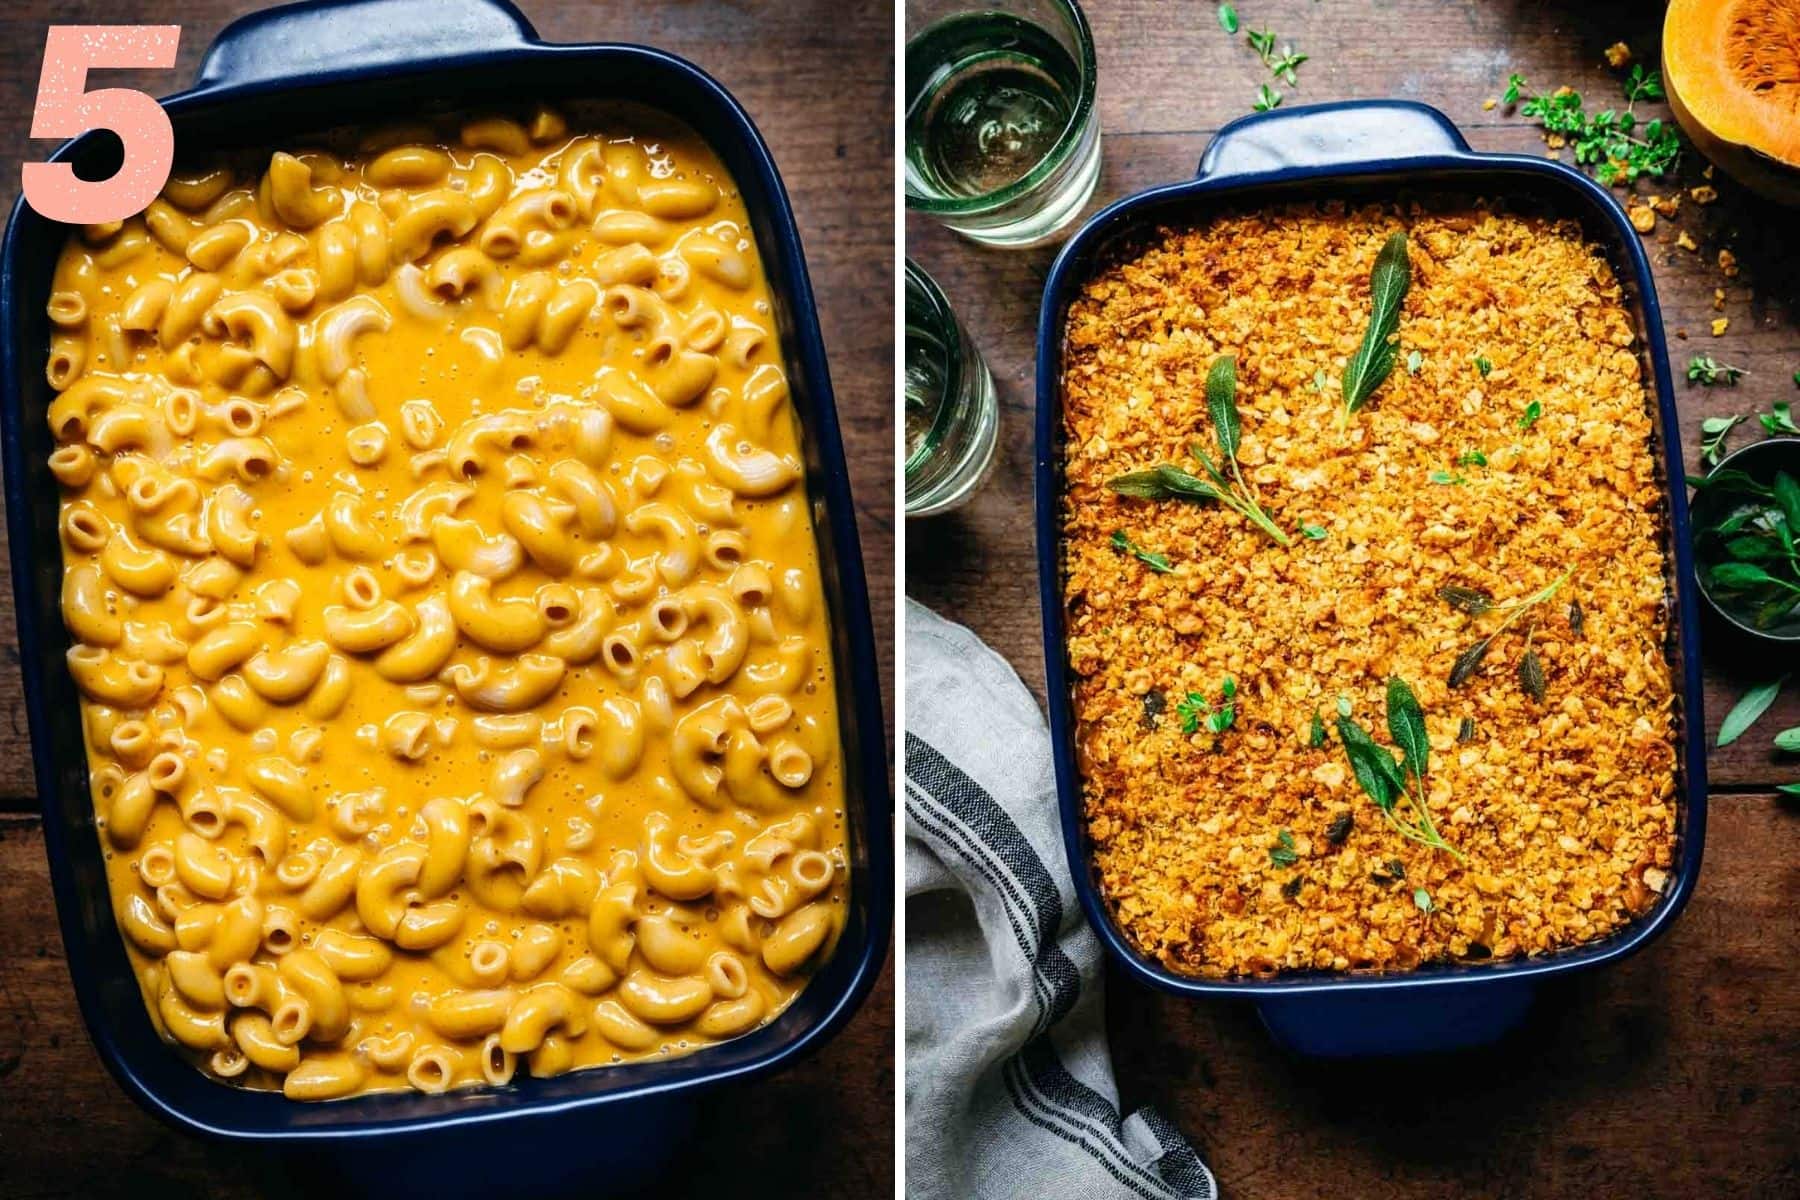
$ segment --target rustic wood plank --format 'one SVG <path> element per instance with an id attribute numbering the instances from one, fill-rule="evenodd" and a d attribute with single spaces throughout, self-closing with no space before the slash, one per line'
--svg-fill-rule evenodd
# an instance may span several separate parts
<path id="1" fill-rule="evenodd" d="M 1490 1049 L 1407 1061 L 1330 1063 L 1294 1058 L 1270 1041 L 1250 1006 L 1189 1001 L 1155 992 L 1109 972 L 1108 1016 L 1125 1107 L 1154 1104 L 1194 1139 L 1229 1196 L 1309 1200 L 1362 1194 L 1437 1200 L 1584 1197 L 1792 1197 L 1800 1187 L 1800 1115 L 1789 1099 L 1800 1086 L 1800 983 L 1791 967 L 1792 940 L 1768 932 L 1794 929 L 1800 872 L 1771 862 L 1766 847 L 1791 840 L 1800 811 L 1771 795 L 1739 795 L 1715 803 L 1708 832 L 1707 865 L 1690 905 L 1664 937 L 1630 960 L 1545 989 L 1526 1025 Z"/>
<path id="2" fill-rule="evenodd" d="M 886 713 L 893 713 L 894 539 L 892 385 L 892 22 L 890 6 L 877 0 L 658 5 L 594 5 L 581 0 L 523 0 L 521 6 L 546 41 L 641 41 L 690 58 L 728 87 L 756 120 L 781 170 L 801 229 L 832 371 L 871 594 Z M 0 58 L 0 96 L 15 115 L 30 112 L 47 23 L 181 22 L 180 65 L 172 72 L 107 72 L 94 78 L 105 86 L 138 86 L 162 95 L 187 85 L 211 37 L 231 19 L 266 5 L 250 0 L 186 0 L 173 10 L 168 4 L 34 0 L 9 6 L 0 18 L 0 35 L 14 50 Z M 4 530 L 0 534 L 0 750 L 0 811 L 35 809 Z M 0 161 L 17 162 L 50 149 L 25 137 L 30 122 L 22 117 L 0 125 Z M 17 193 L 17 173 L 0 173 L 0 202 L 9 212 Z M 780 55 L 748 51 L 756 46 L 781 46 Z"/>
<path id="3" fill-rule="evenodd" d="M 1391 96 L 1424 100 L 1449 114 L 1477 150 L 1548 154 L 1539 132 L 1524 119 L 1482 108 L 1515 70 L 1546 90 L 1567 82 L 1595 100 L 1613 103 L 1620 91 L 1599 52 L 1618 39 L 1653 63 L 1661 9 L 1617 2 L 1572 8 L 1548 4 L 1446 5 L 1427 0 L 1317 4 L 1310 0 L 1237 5 L 1246 28 L 1270 28 L 1311 56 L 1288 103 Z M 1034 332 L 1045 274 L 1056 250 L 1000 252 L 974 247 L 915 214 L 906 223 L 907 253 L 938 280 L 988 360 L 1002 400 L 1000 462 L 982 494 L 960 513 L 908 525 L 908 594 L 977 630 L 1041 693 L 1044 677 L 1031 510 L 1034 404 Z M 1800 399 L 1792 377 L 1800 364 L 1800 246 L 1791 236 L 1795 215 L 1750 196 L 1720 175 L 1718 203 L 1704 207 L 1685 199 L 1677 220 L 1661 220 L 1648 240 L 1675 371 L 1684 449 L 1697 470 L 1700 420 Z M 1121 0 L 1092 7 L 1099 59 L 1104 168 L 1090 211 L 1141 188 L 1190 177 L 1216 129 L 1247 112 L 1257 84 L 1269 78 L 1241 36 L 1226 37 L 1203 4 L 1172 24 L 1153 0 Z M 1792 688 L 1751 735 L 1711 758 L 1714 785 L 1754 789 L 1800 777 L 1800 763 L 1773 752 L 1768 735 L 1800 722 L 1800 688 Z M 1745 688 L 1768 677 L 1768 653 L 1733 645 L 1709 623 L 1705 709 L 1710 732 Z M 1705 352 L 1751 371 L 1736 388 L 1700 388 L 1679 382 L 1687 357 Z M 1679 174 L 1683 185 L 1701 184 L 1704 161 L 1690 151 Z M 1741 273 L 1729 279 L 1717 268 L 1721 248 L 1735 252 Z M 1761 435 L 1753 419 L 1734 433 L 1733 446 Z M 1694 253 L 1676 247 L 1677 230 L 1687 230 L 1701 249 Z M 1671 194 L 1671 183 L 1645 180 L 1637 192 Z M 1730 318 L 1724 337 L 1709 335 L 1715 316 Z M 1726 292 L 1723 312 L 1713 309 L 1716 288 Z"/>
<path id="4" fill-rule="evenodd" d="M 0 817 L 0 938 L 0 1089 L 10 1102 L 0 1105 L 0 1194 L 11 1200 L 31 1198 L 190 1195 L 222 1199 L 314 1195 L 272 1173 L 267 1162 L 251 1151 L 206 1143 L 176 1133 L 128 1101 L 101 1065 L 74 1004 L 51 897 L 41 829 L 34 817 Z M 679 1153 L 654 1195 L 725 1195 L 742 1189 L 748 1179 L 807 1179 L 811 1196 L 847 1200 L 890 1195 L 893 1189 L 893 967 L 890 960 L 870 1000 L 838 1037 L 805 1063 L 760 1082 L 714 1090 L 701 1100 L 696 1129 L 733 1130 L 731 1154 Z M 604 1181 L 593 1180 L 597 1194 L 605 1194 Z"/>

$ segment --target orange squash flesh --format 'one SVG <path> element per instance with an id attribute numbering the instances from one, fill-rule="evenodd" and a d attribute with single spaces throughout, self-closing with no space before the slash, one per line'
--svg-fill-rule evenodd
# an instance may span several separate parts
<path id="1" fill-rule="evenodd" d="M 1671 0 L 1664 20 L 1662 72 L 1671 107 L 1688 136 L 1708 159 L 1753 190 L 1784 203 L 1800 204 L 1800 0 Z"/>

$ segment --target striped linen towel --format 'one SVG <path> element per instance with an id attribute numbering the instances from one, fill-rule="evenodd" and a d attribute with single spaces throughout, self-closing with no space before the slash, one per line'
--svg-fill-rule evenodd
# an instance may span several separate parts
<path id="1" fill-rule="evenodd" d="M 1104 1028 L 1101 989 L 1102 947 L 1079 910 L 1061 847 L 1049 734 L 1034 700 L 1010 666 L 965 628 L 945 621 L 909 599 L 906 608 L 906 1140 L 908 1196 L 926 1200 L 1126 1200 L 1214 1200 L 1213 1177 L 1174 1125 L 1148 1108 L 1121 1119 Z"/>

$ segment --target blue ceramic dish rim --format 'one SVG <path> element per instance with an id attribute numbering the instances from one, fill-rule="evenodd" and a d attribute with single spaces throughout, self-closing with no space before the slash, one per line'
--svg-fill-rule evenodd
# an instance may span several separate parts
<path id="1" fill-rule="evenodd" d="M 1035 508 L 1041 613 L 1045 640 L 1046 686 L 1064 848 L 1077 895 L 1088 920 L 1117 962 L 1144 983 L 1176 994 L 1266 1000 L 1384 991 L 1423 991 L 1535 981 L 1616 961 L 1640 949 L 1666 929 L 1689 900 L 1702 862 L 1707 800 L 1697 609 L 1684 470 L 1678 439 L 1666 435 L 1679 427 L 1661 317 L 1647 256 L 1619 201 L 1590 178 L 1558 161 L 1533 156 L 1473 151 L 1448 117 L 1429 105 L 1404 100 L 1351 100 L 1253 114 L 1230 122 L 1208 143 L 1197 178 L 1147 189 L 1114 202 L 1091 217 L 1060 251 L 1046 279 L 1037 330 Z M 1061 327 L 1066 295 L 1092 267 L 1087 253 L 1147 209 L 1185 200 L 1212 203 L 1269 185 L 1390 180 L 1397 185 L 1433 183 L 1434 173 L 1451 172 L 1466 179 L 1484 170 L 1501 183 L 1507 174 L 1544 177 L 1574 189 L 1606 216 L 1637 294 L 1655 384 L 1669 522 L 1675 560 L 1670 578 L 1679 646 L 1683 722 L 1679 739 L 1683 777 L 1679 857 L 1669 891 L 1650 914 L 1600 942 L 1542 957 L 1472 964 L 1436 964 L 1405 973 L 1333 974 L 1310 972 L 1264 978 L 1204 979 L 1177 974 L 1140 954 L 1117 928 L 1093 878 L 1080 811 L 1080 788 L 1074 753 L 1059 560 Z M 1304 116 L 1383 112 L 1431 121 L 1444 136 L 1444 146 L 1430 152 L 1239 172 L 1209 170 L 1234 136 L 1250 128 Z"/>
<path id="2" fill-rule="evenodd" d="M 688 1077 L 553 1100 L 500 1090 L 478 1092 L 487 1105 L 418 1117 L 382 1117 L 301 1128 L 277 1122 L 229 1124 L 201 1119 L 162 1095 L 137 1071 L 106 1020 L 96 995 L 102 974 L 81 925 L 67 837 L 94 835 L 91 828 L 70 830 L 58 810 L 42 674 L 33 654 L 19 653 L 51 882 L 70 976 L 85 1025 L 104 1065 L 134 1102 L 172 1125 L 209 1138 L 272 1145 L 400 1136 L 564 1114 L 677 1095 L 766 1074 L 815 1050 L 841 1030 L 874 986 L 892 932 L 892 809 L 885 730 L 867 586 L 838 420 L 814 297 L 787 191 L 760 131 L 733 95 L 700 67 L 667 51 L 630 43 L 545 43 L 510 0 L 462 0 L 461 11 L 511 21 L 518 38 L 470 52 L 233 82 L 216 74 L 218 52 L 240 33 L 253 32 L 289 14 L 333 6 L 292 3 L 246 15 L 223 28 L 208 49 L 194 86 L 159 101 L 173 119 L 222 104 L 268 99 L 287 93 L 385 77 L 419 76 L 547 58 L 633 59 L 678 78 L 715 108 L 740 146 L 768 203 L 765 215 L 773 244 L 758 248 L 778 260 L 793 320 L 787 339 L 790 370 L 800 372 L 820 418 L 807 428 L 822 469 L 808 481 L 809 496 L 825 500 L 849 655 L 836 665 L 846 722 L 855 721 L 862 768 L 860 778 L 845 778 L 847 796 L 861 794 L 867 886 L 852 890 L 851 904 L 865 909 L 867 935 L 861 947 L 838 947 L 856 957 L 838 992 L 822 1000 L 809 987 L 788 1010 L 812 1003 L 820 1012 L 800 1036 L 746 1061 Z M 0 252 L 0 435 L 19 647 L 35 644 L 41 630 L 29 596 L 31 534 L 22 437 L 23 400 L 15 385 L 26 349 L 13 343 L 21 296 L 14 269 L 26 205 L 21 197 L 10 214 Z M 91 134 L 61 144 L 47 161 L 66 161 Z M 674 1062 L 698 1061 L 706 1050 Z"/>

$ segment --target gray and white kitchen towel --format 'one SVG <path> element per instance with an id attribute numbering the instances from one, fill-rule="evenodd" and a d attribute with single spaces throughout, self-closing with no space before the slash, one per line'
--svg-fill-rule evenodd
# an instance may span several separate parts
<path id="1" fill-rule="evenodd" d="M 965 628 L 949 623 L 909 599 L 906 608 L 905 864 L 906 876 L 906 1142 L 908 1194 L 918 1200 L 1125 1200 L 1214 1200 L 1214 1178 L 1179 1131 L 1152 1109 L 1121 1119 L 1102 1017 L 1101 946 L 1075 899 L 1061 844 L 1049 734 L 1035 701 L 1009 665 Z"/>

